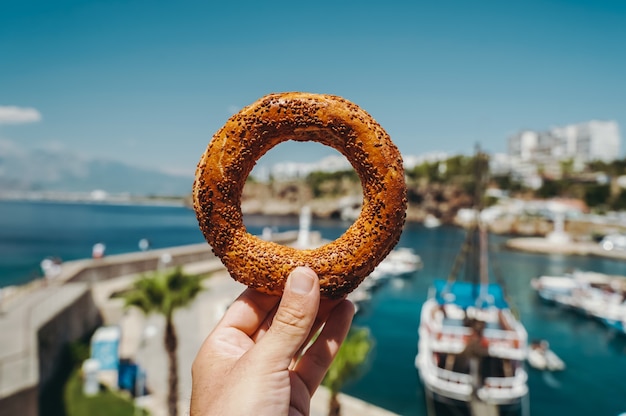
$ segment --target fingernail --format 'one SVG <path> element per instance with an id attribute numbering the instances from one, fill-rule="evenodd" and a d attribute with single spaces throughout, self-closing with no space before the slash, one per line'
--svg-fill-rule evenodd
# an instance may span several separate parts
<path id="1" fill-rule="evenodd" d="M 290 281 L 290 287 L 293 292 L 300 294 L 306 294 L 310 292 L 313 287 L 314 281 L 313 279 L 317 279 L 317 277 L 311 269 L 303 267 L 298 267 L 292 271 Z"/>

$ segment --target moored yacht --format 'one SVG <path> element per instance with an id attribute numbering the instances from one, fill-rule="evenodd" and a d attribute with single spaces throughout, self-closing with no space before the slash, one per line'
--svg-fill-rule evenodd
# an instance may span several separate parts
<path id="1" fill-rule="evenodd" d="M 501 286 L 495 283 L 484 285 L 467 282 L 436 280 L 430 298 L 422 306 L 419 330 L 418 352 L 415 363 L 426 391 L 436 399 L 446 399 L 468 403 L 476 399 L 492 405 L 506 405 L 519 404 L 528 391 L 526 372 L 523 365 L 526 357 L 527 333 L 522 324 L 514 317 L 505 300 Z"/>
<path id="2" fill-rule="evenodd" d="M 555 352 L 551 350 L 548 341 L 544 340 L 537 340 L 530 343 L 527 354 L 527 360 L 530 366 L 538 370 L 557 371 L 561 371 L 565 369 L 565 364 L 561 358 L 557 356 Z"/>
<path id="3" fill-rule="evenodd" d="M 524 413 L 528 391 L 525 363 L 527 351 L 527 331 L 513 314 L 505 297 L 503 281 L 491 282 L 489 277 L 488 242 L 487 232 L 480 215 L 475 215 L 469 226 L 465 241 L 453 265 L 448 278 L 435 280 L 426 301 L 422 304 L 418 334 L 418 352 L 414 361 L 425 391 L 429 414 L 440 414 L 434 410 L 441 406 L 453 414 L 483 416 Z M 482 191 L 481 187 L 486 181 L 486 158 L 480 152 L 476 161 L 477 175 L 476 198 L 477 212 L 481 212 Z M 481 161 L 485 162 L 481 171 Z"/>
<path id="4" fill-rule="evenodd" d="M 541 299 L 546 300 L 551 303 L 566 307 L 589 317 L 597 319 L 609 327 L 622 333 L 626 333 L 625 329 L 626 325 L 626 277 L 587 271 L 577 271 L 561 276 L 550 276 L 544 275 L 532 280 L 531 285 Z"/>
<path id="5" fill-rule="evenodd" d="M 392 250 L 375 269 L 372 273 L 372 276 L 383 275 L 392 277 L 409 274 L 421 269 L 423 265 L 421 257 L 411 249 L 406 247 L 400 247 Z"/>
<path id="6" fill-rule="evenodd" d="M 440 226 L 441 224 L 441 220 L 433 215 L 431 214 L 427 214 L 424 219 L 423 222 L 424 227 L 429 228 L 435 228 Z"/>

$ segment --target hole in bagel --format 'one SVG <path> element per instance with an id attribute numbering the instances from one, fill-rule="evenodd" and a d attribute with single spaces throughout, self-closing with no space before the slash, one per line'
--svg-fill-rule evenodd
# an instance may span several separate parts
<path id="1" fill-rule="evenodd" d="M 306 216 L 306 210 L 316 221 L 333 220 L 341 220 L 345 230 L 360 216 L 363 200 L 362 186 L 358 175 L 345 156 L 335 149 L 316 142 L 303 142 L 287 141 L 275 146 L 259 159 L 244 186 L 241 203 L 246 228 L 249 233 L 269 238 L 274 232 L 296 231 L 300 228 L 301 216 Z M 323 235 L 323 238 L 333 239 L 339 236 Z M 316 231 L 314 225 L 310 231 Z"/>

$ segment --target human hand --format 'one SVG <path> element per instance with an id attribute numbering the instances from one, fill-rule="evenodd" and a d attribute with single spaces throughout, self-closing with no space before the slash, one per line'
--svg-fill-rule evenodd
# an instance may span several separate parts
<path id="1" fill-rule="evenodd" d="M 349 329 L 354 313 L 354 306 L 347 300 L 320 300 L 319 282 L 315 273 L 309 268 L 297 267 L 287 280 L 282 298 L 264 294 L 252 289 L 246 289 L 232 305 L 201 347 L 192 366 L 192 388 L 190 416 L 237 415 L 309 415 L 311 397 L 321 382 Z M 322 325 L 324 325 L 315 342 L 306 348 L 311 338 Z"/>

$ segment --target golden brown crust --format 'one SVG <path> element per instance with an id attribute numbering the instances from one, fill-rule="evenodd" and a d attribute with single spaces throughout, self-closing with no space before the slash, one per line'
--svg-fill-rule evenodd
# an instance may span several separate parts
<path id="1" fill-rule="evenodd" d="M 328 297 L 341 297 L 356 288 L 386 256 L 397 243 L 404 225 L 406 206 L 406 189 L 401 155 L 389 136 L 372 117 L 353 103 L 336 96 L 294 92 L 267 95 L 230 118 L 224 126 L 214 135 L 198 165 L 193 190 L 194 207 L 201 230 L 214 252 L 222 261 L 234 279 L 268 294 L 281 294 L 288 274 L 297 266 L 309 266 L 318 274 L 322 294 Z M 262 240 L 246 232 L 240 205 L 242 192 L 245 181 L 258 159 L 273 147 L 286 140 L 315 141 L 334 148 L 348 159 L 360 177 L 364 194 L 361 215 L 343 235 L 333 242 L 312 250 L 301 250 Z"/>

